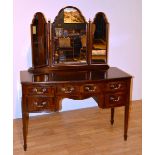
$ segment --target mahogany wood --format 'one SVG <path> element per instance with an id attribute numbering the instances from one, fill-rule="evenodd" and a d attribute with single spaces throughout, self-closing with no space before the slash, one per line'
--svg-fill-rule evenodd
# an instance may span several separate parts
<path id="1" fill-rule="evenodd" d="M 27 147 L 28 121 L 29 113 L 37 112 L 41 112 L 45 111 L 46 112 L 59 111 L 61 108 L 61 102 L 63 98 L 78 99 L 85 99 L 91 97 L 95 97 L 98 104 L 99 108 L 111 108 L 111 125 L 114 121 L 114 108 L 116 107 L 125 106 L 124 131 L 124 139 L 127 140 L 128 119 L 129 115 L 130 93 L 130 82 L 132 77 L 128 74 L 115 67 L 111 67 L 106 71 L 99 70 L 93 71 L 88 70 L 82 71 L 60 71 L 44 73 L 34 74 L 27 71 L 21 71 L 20 76 L 21 76 L 22 92 L 22 105 L 23 127 L 24 149 L 25 151 Z"/>
<path id="2" fill-rule="evenodd" d="M 48 47 L 49 49 L 48 42 L 49 38 L 48 31 L 48 26 L 46 22 L 46 20 L 44 16 L 41 12 L 37 12 L 34 16 L 33 21 L 32 19 L 31 30 L 31 36 L 32 52 L 32 63 L 33 67 L 40 67 L 47 66 L 48 64 L 49 57 L 48 56 Z"/>
<path id="3" fill-rule="evenodd" d="M 114 123 L 114 108 L 111 108 L 111 125 L 115 124 Z"/>
<path id="4" fill-rule="evenodd" d="M 23 129 L 24 149 L 26 152 L 27 146 L 28 125 L 29 117 L 29 113 L 59 111 L 62 107 L 61 105 L 62 99 L 67 98 L 79 100 L 80 99 L 84 99 L 92 97 L 97 101 L 98 107 L 102 109 L 107 108 L 111 108 L 111 123 L 113 126 L 114 120 L 114 108 L 116 107 L 125 106 L 124 121 L 124 140 L 127 140 L 128 122 L 129 115 L 130 97 L 130 85 L 132 76 L 119 69 L 114 67 L 110 67 L 107 63 L 108 56 L 108 42 L 109 24 L 106 17 L 104 13 L 97 13 L 93 23 L 90 20 L 87 24 L 84 17 L 81 13 L 76 7 L 69 6 L 60 10 L 53 23 L 52 24 L 49 20 L 48 24 L 45 19 L 43 14 L 39 12 L 35 14 L 34 18 L 31 25 L 32 53 L 32 62 L 33 66 L 27 71 L 21 71 L 20 75 L 22 88 L 22 113 Z M 56 63 L 55 58 L 57 53 L 56 52 L 60 53 L 60 46 L 55 45 L 55 43 L 59 38 L 55 31 L 61 29 L 65 24 L 62 17 L 64 16 L 63 12 L 65 8 L 73 9 L 77 10 L 76 14 L 79 14 L 83 21 L 81 26 L 77 32 L 78 38 L 84 34 L 86 37 L 86 44 L 84 49 L 86 59 L 86 63 L 59 63 L 59 59 Z M 103 25 L 103 32 L 104 36 L 99 37 L 95 34 L 96 39 L 101 39 L 101 43 L 105 42 L 106 48 L 105 47 L 106 53 L 106 59 L 104 63 L 100 61 L 99 63 L 95 62 L 93 65 L 92 58 L 92 49 L 94 42 L 93 26 L 92 24 L 101 25 L 97 23 L 99 17 L 104 24 Z M 79 25 L 75 22 L 70 24 L 70 28 L 72 27 L 76 27 L 76 31 Z M 73 29 L 70 36 L 74 37 L 75 33 L 72 34 Z M 105 50 L 100 48 L 99 50 Z M 86 27 L 86 29 L 81 29 Z M 79 49 L 79 43 L 78 46 Z"/>

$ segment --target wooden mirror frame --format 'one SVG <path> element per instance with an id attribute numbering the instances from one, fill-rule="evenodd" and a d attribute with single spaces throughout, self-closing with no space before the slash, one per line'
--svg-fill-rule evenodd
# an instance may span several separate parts
<path id="1" fill-rule="evenodd" d="M 34 16 L 32 21 L 31 28 L 31 37 L 32 53 L 32 63 L 33 67 L 41 67 L 48 66 L 48 45 L 47 28 L 47 23 L 44 14 L 40 12 L 37 12 Z"/>
<path id="2" fill-rule="evenodd" d="M 104 56 L 104 61 L 103 63 L 107 64 L 108 58 L 108 51 L 109 35 L 109 25 L 106 15 L 102 12 L 98 12 L 95 16 L 95 17 L 92 24 L 93 24 L 92 27 L 92 41 L 91 52 L 92 50 L 91 55 L 92 53 L 91 57 L 91 61 L 93 65 L 94 64 L 93 60 L 92 56 L 93 58 L 93 50 L 97 49 L 99 50 L 97 51 L 102 51 L 98 53 L 101 54 L 99 53 L 103 52 L 101 58 L 102 56 L 101 60 L 102 60 Z M 103 26 L 102 30 L 98 30 L 97 28 L 101 25 Z M 100 24 L 99 21 L 99 17 L 100 19 Z M 97 36 L 97 35 L 101 35 L 102 36 Z M 103 62 L 99 62 L 97 63 L 101 63 Z M 97 38 L 94 37 L 96 36 Z M 105 55 L 104 53 L 105 51 Z"/>

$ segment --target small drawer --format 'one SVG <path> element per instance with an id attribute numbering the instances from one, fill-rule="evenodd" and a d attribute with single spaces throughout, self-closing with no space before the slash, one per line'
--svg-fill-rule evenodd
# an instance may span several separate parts
<path id="1" fill-rule="evenodd" d="M 27 98 L 27 107 L 29 112 L 33 112 L 44 111 L 49 111 L 54 110 L 54 99 L 51 97 L 38 97 L 30 96 L 28 97 Z"/>
<path id="2" fill-rule="evenodd" d="M 38 95 L 47 95 L 54 96 L 54 88 L 53 87 L 43 86 L 30 86 L 26 87 L 26 92 L 27 94 Z"/>
<path id="3" fill-rule="evenodd" d="M 106 91 L 116 91 L 125 90 L 127 87 L 127 82 L 125 81 L 114 81 L 106 83 Z"/>
<path id="4" fill-rule="evenodd" d="M 121 106 L 126 104 L 127 98 L 126 94 L 124 93 L 113 93 L 105 95 L 105 102 L 106 106 L 110 107 L 113 106 Z"/>
<path id="5" fill-rule="evenodd" d="M 60 95 L 67 94 L 74 94 L 79 93 L 79 89 L 80 91 L 79 86 L 71 85 L 60 85 L 62 86 L 58 86 L 57 89 L 57 94 L 62 94 Z"/>
<path id="6" fill-rule="evenodd" d="M 82 92 L 89 93 L 96 93 L 100 92 L 100 90 L 99 85 L 93 84 L 84 84 L 86 85 L 82 86 Z"/>

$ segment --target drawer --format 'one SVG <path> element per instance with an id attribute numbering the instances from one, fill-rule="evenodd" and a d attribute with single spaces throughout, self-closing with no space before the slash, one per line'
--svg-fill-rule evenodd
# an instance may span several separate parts
<path id="1" fill-rule="evenodd" d="M 118 91 L 127 89 L 127 82 L 125 81 L 110 81 L 112 82 L 107 82 L 105 85 L 106 91 Z"/>
<path id="2" fill-rule="evenodd" d="M 100 88 L 99 85 L 95 84 L 86 84 L 82 86 L 82 92 L 87 93 L 96 93 L 100 92 Z"/>
<path id="3" fill-rule="evenodd" d="M 25 90 L 26 94 L 33 95 L 47 95 L 54 96 L 54 87 L 44 86 L 28 86 L 24 88 L 26 89 Z"/>
<path id="4" fill-rule="evenodd" d="M 127 99 L 127 95 L 124 93 L 113 93 L 109 94 L 106 94 L 105 97 L 105 102 L 106 106 L 110 107 L 115 106 L 121 106 L 126 104 Z"/>
<path id="5" fill-rule="evenodd" d="M 59 85 L 61 86 L 57 86 L 57 94 L 62 94 L 60 95 L 67 94 L 76 94 L 80 92 L 80 87 L 75 85 Z"/>
<path id="6" fill-rule="evenodd" d="M 29 112 L 45 111 L 49 111 L 54 110 L 55 106 L 54 105 L 54 99 L 51 97 L 42 97 L 34 96 L 30 96 L 28 97 L 27 98 L 27 107 Z"/>

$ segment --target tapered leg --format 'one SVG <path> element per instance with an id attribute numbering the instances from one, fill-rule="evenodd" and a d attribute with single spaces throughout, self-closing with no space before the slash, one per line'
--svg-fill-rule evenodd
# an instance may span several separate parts
<path id="1" fill-rule="evenodd" d="M 28 150 L 27 149 L 27 141 L 28 127 L 28 114 L 23 114 L 23 119 L 22 117 L 23 125 L 23 132 L 24 146 L 24 151 Z"/>
<path id="2" fill-rule="evenodd" d="M 111 125 L 115 124 L 114 123 L 114 108 L 111 108 Z"/>
<path id="3" fill-rule="evenodd" d="M 23 129 L 23 133 L 24 147 L 24 151 L 28 150 L 27 149 L 27 142 L 28 128 L 29 114 L 26 110 L 26 99 L 24 96 L 22 99 L 22 117 Z"/>
<path id="4" fill-rule="evenodd" d="M 127 139 L 128 125 L 129 115 L 129 105 L 126 105 L 125 108 L 125 113 L 124 126 L 124 140 L 128 140 Z"/>

